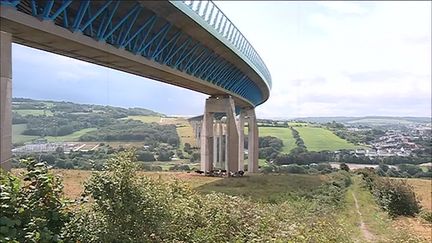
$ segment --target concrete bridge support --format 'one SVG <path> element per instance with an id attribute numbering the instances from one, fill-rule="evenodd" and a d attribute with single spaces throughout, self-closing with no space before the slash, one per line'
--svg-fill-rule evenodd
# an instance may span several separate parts
<path id="1" fill-rule="evenodd" d="M 214 97 L 212 96 L 206 100 L 205 108 L 202 126 L 201 139 L 201 170 L 206 172 L 212 170 L 214 165 L 215 153 L 219 153 L 220 158 L 221 151 L 215 151 L 215 148 L 222 148 L 225 144 L 225 170 L 233 172 L 238 171 L 238 151 L 239 141 L 238 130 L 236 122 L 234 100 L 230 97 Z M 217 132 L 224 129 L 216 129 L 216 134 L 215 135 L 214 128 L 219 126 L 214 126 L 214 113 L 226 113 L 226 122 L 224 127 L 226 128 L 226 139 L 221 139 L 220 141 L 226 140 L 224 145 L 222 141 L 218 146 L 213 144 L 218 140 L 213 138 L 221 133 Z"/>
<path id="2" fill-rule="evenodd" d="M 256 119 L 255 110 L 253 109 L 249 109 L 251 110 L 246 110 L 246 115 L 248 118 L 248 172 L 253 173 L 259 172 L 258 171 L 258 141 L 259 139 L 257 123 Z"/>
<path id="3" fill-rule="evenodd" d="M 0 31 L 0 164 L 1 168 L 9 171 L 11 168 L 11 160 L 12 154 L 11 150 L 12 146 L 12 81 L 12 35 L 6 32 Z"/>
<path id="4" fill-rule="evenodd" d="M 244 133 L 245 123 L 247 120 L 248 126 L 248 172 L 254 173 L 258 171 L 258 130 L 255 113 L 254 109 L 242 109 L 237 120 L 235 114 L 235 108 L 234 103 L 231 97 L 211 97 L 206 100 L 204 116 L 203 117 L 201 135 L 201 170 L 207 172 L 215 168 L 224 169 L 231 172 L 244 171 Z M 214 113 L 224 113 L 227 115 L 220 120 L 215 121 Z"/>

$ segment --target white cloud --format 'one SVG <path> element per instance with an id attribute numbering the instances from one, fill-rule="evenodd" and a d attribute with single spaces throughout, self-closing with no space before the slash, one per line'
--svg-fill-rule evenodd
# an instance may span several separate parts
<path id="1" fill-rule="evenodd" d="M 273 88 L 270 99 L 258 109 L 258 115 L 280 117 L 348 115 L 406 115 L 429 116 L 431 111 L 431 2 L 416 3 L 408 2 L 377 2 L 364 8 L 360 2 L 355 4 L 338 2 L 320 3 L 313 5 L 324 9 L 316 9 L 304 2 L 297 18 L 297 23 L 290 23 L 282 19 L 277 20 L 285 23 L 288 31 L 276 32 L 269 32 L 264 28 L 255 34 L 250 31 L 251 38 L 256 38 L 258 48 L 270 69 L 273 77 Z M 294 3 L 279 3 L 281 9 L 291 7 Z M 364 74 L 360 80 L 353 80 L 353 74 Z M 280 42 L 274 38 L 284 39 L 285 45 L 276 45 Z M 291 31 L 299 26 L 302 32 Z"/>

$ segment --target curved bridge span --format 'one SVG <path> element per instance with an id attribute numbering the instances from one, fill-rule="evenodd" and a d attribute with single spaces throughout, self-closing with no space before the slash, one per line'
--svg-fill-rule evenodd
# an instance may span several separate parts
<path id="1" fill-rule="evenodd" d="M 225 123 L 226 128 L 224 168 L 232 171 L 243 170 L 243 147 L 242 128 L 245 118 L 249 117 L 249 127 L 252 132 L 256 126 L 254 108 L 268 100 L 271 86 L 271 76 L 265 64 L 252 46 L 225 14 L 212 1 L 121 1 L 103 0 L 93 1 L 81 0 L 0 0 L 1 51 L 1 145 L 1 161 L 3 165 L 10 158 L 11 138 L 10 120 L 12 75 L 11 66 L 11 43 L 13 42 L 82 60 L 204 93 L 212 96 L 207 100 L 201 130 L 201 158 L 203 170 L 212 170 L 215 164 L 213 147 L 222 150 L 221 141 L 216 141 L 213 132 L 218 131 L 213 128 L 214 113 L 224 113 L 226 117 Z M 255 168 L 256 161 L 249 160 L 249 168 Z"/>

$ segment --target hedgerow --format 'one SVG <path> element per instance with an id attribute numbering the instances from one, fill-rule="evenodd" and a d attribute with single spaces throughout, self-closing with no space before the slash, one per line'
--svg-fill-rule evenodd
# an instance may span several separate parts
<path id="1" fill-rule="evenodd" d="M 380 177 L 372 170 L 365 169 L 358 172 L 363 175 L 362 176 L 366 186 L 371 192 L 373 194 L 376 201 L 381 208 L 388 212 L 388 214 L 392 217 L 403 215 L 410 216 L 414 216 L 420 212 L 421 206 L 417 198 L 412 186 L 408 184 L 406 180 L 391 179 L 387 177 Z"/>

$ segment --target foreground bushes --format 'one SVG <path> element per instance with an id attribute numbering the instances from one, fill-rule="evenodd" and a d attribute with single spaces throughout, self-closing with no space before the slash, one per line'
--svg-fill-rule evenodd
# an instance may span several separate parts
<path id="1" fill-rule="evenodd" d="M 28 171 L 22 183 L 18 178 L 0 170 L 0 242 L 54 242 L 59 240 L 62 228 L 69 218 L 69 214 L 65 211 L 65 205 L 62 199 L 62 186 L 60 180 L 48 172 L 45 164 L 31 160 L 26 162 Z"/>
<path id="2" fill-rule="evenodd" d="M 382 209 L 383 208 L 392 217 L 401 215 L 414 216 L 420 212 L 420 205 L 413 190 L 412 186 L 408 184 L 406 180 L 402 180 L 392 179 L 384 177 L 380 177 L 372 170 L 365 169 L 358 172 L 363 175 L 363 179 L 367 187 L 372 193 L 375 199 Z"/>
<path id="3" fill-rule="evenodd" d="M 107 162 L 105 170 L 101 172 L 95 172 L 85 186 L 85 191 L 82 205 L 75 206 L 73 210 L 66 210 L 65 204 L 61 202 L 61 194 L 52 193 L 52 189 L 60 193 L 59 188 L 38 187 L 44 192 L 54 196 L 56 200 L 50 204 L 56 210 L 44 208 L 45 212 L 56 212 L 56 214 L 46 214 L 40 217 L 49 222 L 55 219 L 54 223 L 42 223 L 39 230 L 49 229 L 51 237 L 45 241 L 86 242 L 266 242 L 271 241 L 290 242 L 351 242 L 349 235 L 344 225 L 338 219 L 334 209 L 335 201 L 343 200 L 343 191 L 350 182 L 348 174 L 334 173 L 329 175 L 329 180 L 314 193 L 302 196 L 288 197 L 278 203 L 255 203 L 245 199 L 221 194 L 202 195 L 177 181 L 169 182 L 137 176 L 137 169 L 131 152 L 123 152 Z M 1 236 L 26 242 L 24 238 L 18 238 L 2 231 Z M 54 178 L 44 168 L 39 174 L 42 177 Z M 43 241 L 28 233 L 28 240 Z M 28 207 L 28 211 L 38 211 L 37 207 Z M 11 220 L 18 220 L 13 213 L 9 214 Z"/>

